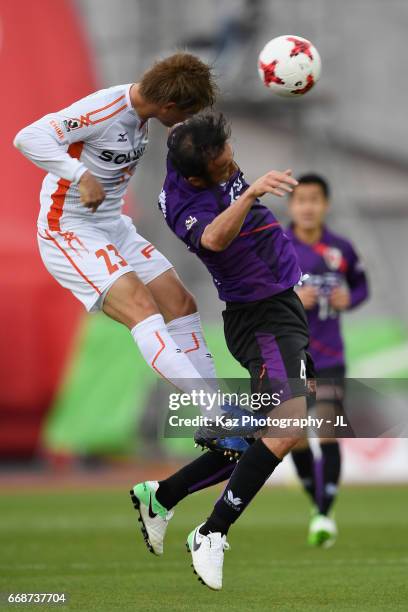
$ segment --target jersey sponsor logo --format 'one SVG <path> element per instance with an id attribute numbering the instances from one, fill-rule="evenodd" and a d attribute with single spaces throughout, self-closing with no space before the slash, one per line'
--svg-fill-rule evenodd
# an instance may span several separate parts
<path id="1" fill-rule="evenodd" d="M 145 150 L 145 144 L 137 149 L 133 149 L 132 151 L 125 153 L 118 153 L 114 151 L 110 150 L 105 150 L 99 155 L 99 159 L 108 162 L 112 162 L 119 165 L 132 162 L 139 160 L 142 156 Z"/>
<path id="2" fill-rule="evenodd" d="M 127 140 L 127 132 L 123 133 L 119 133 L 117 141 L 120 142 L 126 142 Z"/>
<path id="3" fill-rule="evenodd" d="M 64 138 L 64 133 L 59 123 L 53 119 L 53 120 L 50 121 L 50 125 L 52 126 L 56 133 L 59 140 L 63 140 Z"/>
<path id="4" fill-rule="evenodd" d="M 185 226 L 188 231 L 193 227 L 193 225 L 197 223 L 197 218 L 190 215 L 185 221 Z"/>

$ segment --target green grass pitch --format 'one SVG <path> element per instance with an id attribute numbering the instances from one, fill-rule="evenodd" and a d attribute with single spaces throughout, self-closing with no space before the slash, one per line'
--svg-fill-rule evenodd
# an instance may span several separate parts
<path id="1" fill-rule="evenodd" d="M 127 491 L 8 493 L 0 497 L 0 589 L 3 609 L 73 610 L 106 612 L 131 610 L 193 612 L 223 610 L 238 612 L 276 610 L 280 612 L 314 611 L 391 611 L 408 609 L 408 491 L 405 487 L 343 488 L 336 510 L 340 531 L 338 543 L 330 550 L 309 549 L 305 543 L 309 504 L 299 489 L 268 488 L 263 490 L 230 534 L 231 550 L 225 555 L 223 591 L 212 592 L 198 582 L 190 567 L 190 558 L 185 549 L 185 537 L 205 517 L 218 493 L 216 489 L 195 494 L 180 505 L 169 527 L 164 558 L 154 557 L 145 547 Z M 69 603 L 59 606 L 9 606 L 5 604 L 4 592 L 64 592 L 69 594 Z"/>

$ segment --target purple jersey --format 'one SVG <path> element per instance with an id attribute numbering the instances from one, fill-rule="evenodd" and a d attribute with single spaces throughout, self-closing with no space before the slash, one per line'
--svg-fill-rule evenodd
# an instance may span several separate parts
<path id="1" fill-rule="evenodd" d="M 350 308 L 354 308 L 368 297 L 367 279 L 357 255 L 351 243 L 345 239 L 333 233 L 324 227 L 321 240 L 314 244 L 310 245 L 300 241 L 294 234 L 291 228 L 287 229 L 287 234 L 292 240 L 298 256 L 303 273 L 308 275 L 303 284 L 310 284 L 318 288 L 319 293 L 318 304 L 312 309 L 307 311 L 310 333 L 310 349 L 317 371 L 338 366 L 344 366 L 344 346 L 341 331 L 339 313 L 330 308 L 329 295 L 334 287 L 345 286 L 349 288 L 351 299 Z"/>
<path id="2" fill-rule="evenodd" d="M 174 169 L 168 160 L 167 165 L 167 174 L 159 200 L 159 206 L 171 230 L 186 244 L 188 249 L 197 255 L 210 272 L 221 300 L 228 302 L 254 302 L 280 293 L 293 286 L 299 281 L 301 273 L 294 248 L 274 216 L 269 209 L 257 200 L 253 205 L 246 218 L 239 234 L 223 252 L 214 252 L 201 247 L 201 237 L 206 226 L 243 194 L 248 187 L 239 168 L 227 182 L 213 188 L 201 189 L 194 187 Z"/>

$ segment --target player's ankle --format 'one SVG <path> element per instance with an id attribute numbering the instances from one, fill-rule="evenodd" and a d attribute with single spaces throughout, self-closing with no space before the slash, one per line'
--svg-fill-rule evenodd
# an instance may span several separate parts
<path id="1" fill-rule="evenodd" d="M 221 535 L 227 535 L 229 529 L 231 525 L 222 519 L 213 512 L 211 516 L 207 520 L 200 528 L 199 531 L 201 535 L 207 535 L 210 533 L 221 533 Z"/>

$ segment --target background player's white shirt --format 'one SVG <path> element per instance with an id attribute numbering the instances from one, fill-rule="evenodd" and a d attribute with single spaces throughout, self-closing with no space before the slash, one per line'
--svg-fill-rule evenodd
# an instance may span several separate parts
<path id="1" fill-rule="evenodd" d="M 74 103 L 65 109 L 48 115 L 21 130 L 16 136 L 14 144 L 29 159 L 48 172 L 43 182 L 40 197 L 41 206 L 38 221 L 38 227 L 54 231 L 64 231 L 83 223 L 105 222 L 119 217 L 127 185 L 148 143 L 148 124 L 140 119 L 131 104 L 129 94 L 131 83 L 98 91 Z M 106 196 L 95 215 L 81 203 L 77 183 L 87 169 L 103 184 Z"/>

